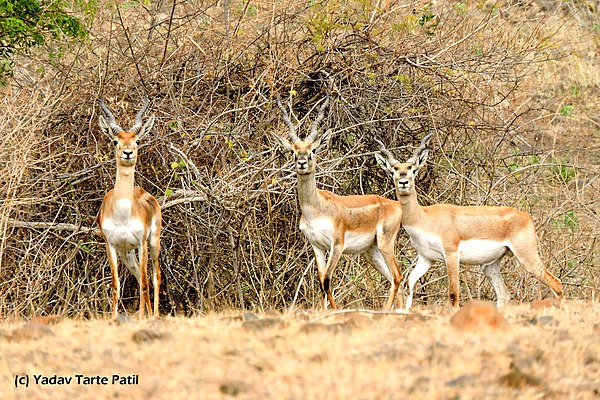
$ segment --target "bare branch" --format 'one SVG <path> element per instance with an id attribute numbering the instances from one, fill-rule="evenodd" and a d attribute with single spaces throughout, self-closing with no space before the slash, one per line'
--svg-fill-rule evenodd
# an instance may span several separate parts
<path id="1" fill-rule="evenodd" d="M 68 231 L 78 233 L 92 233 L 100 236 L 100 228 L 93 228 L 85 227 L 73 224 L 65 223 L 43 222 L 21 221 L 10 218 L 7 220 L 7 224 L 17 228 L 40 229 L 48 229 L 64 231 Z"/>

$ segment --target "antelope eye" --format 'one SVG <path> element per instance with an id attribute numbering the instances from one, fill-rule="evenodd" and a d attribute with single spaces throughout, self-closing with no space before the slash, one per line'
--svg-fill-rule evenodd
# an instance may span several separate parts
<path id="1" fill-rule="evenodd" d="M 117 140 L 113 140 L 113 145 L 116 146 L 118 145 L 118 141 Z"/>

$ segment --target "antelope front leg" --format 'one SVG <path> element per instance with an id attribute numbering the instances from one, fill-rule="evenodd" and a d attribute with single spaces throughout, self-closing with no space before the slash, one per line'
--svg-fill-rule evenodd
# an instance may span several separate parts
<path id="1" fill-rule="evenodd" d="M 458 253 L 454 252 L 450 252 L 445 255 L 447 268 L 449 284 L 449 298 L 450 302 L 453 307 L 459 307 L 459 297 L 460 287 L 459 272 L 460 270 Z"/>
<path id="2" fill-rule="evenodd" d="M 327 260 L 326 270 L 323 278 L 321 282 L 323 290 L 326 294 L 332 309 L 337 309 L 330 287 L 331 278 L 339 260 L 343 252 L 343 244 L 334 244 L 330 252 L 328 262 Z"/>
<path id="3" fill-rule="evenodd" d="M 322 304 L 322 309 L 325 310 L 327 309 L 327 303 L 328 299 L 326 293 L 323 289 L 323 282 L 325 278 L 327 263 L 326 255 L 325 251 L 314 245 L 312 245 L 314 251 L 315 257 L 321 289 L 323 295 L 321 299 Z"/>
<path id="4" fill-rule="evenodd" d="M 148 246 L 145 240 L 139 250 L 140 254 L 139 256 L 140 278 L 139 282 L 140 292 L 139 315 L 140 320 L 144 319 L 145 313 L 145 309 L 147 308 L 150 315 L 152 312 L 152 307 L 150 301 L 149 290 L 148 267 Z"/>
<path id="5" fill-rule="evenodd" d="M 409 290 L 409 295 L 406 302 L 406 312 L 410 309 L 412 305 L 413 296 L 414 292 L 414 287 L 417 281 L 431 268 L 432 262 L 419 254 L 415 268 L 411 272 L 408 278 Z"/>
<path id="6" fill-rule="evenodd" d="M 118 304 L 120 293 L 120 283 L 118 273 L 118 259 L 116 249 L 107 242 L 106 245 L 107 252 L 109 264 L 111 269 L 112 283 L 112 315 L 113 319 L 117 319 L 118 315 Z"/>

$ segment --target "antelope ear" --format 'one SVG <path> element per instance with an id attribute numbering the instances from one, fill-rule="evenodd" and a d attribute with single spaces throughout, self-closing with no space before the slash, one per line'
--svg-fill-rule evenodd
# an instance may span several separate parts
<path id="1" fill-rule="evenodd" d="M 427 161 L 429 149 L 424 149 L 418 156 L 416 160 L 415 166 L 416 168 L 420 168 L 425 165 L 426 161 Z"/>
<path id="2" fill-rule="evenodd" d="M 412 163 L 414 166 L 414 175 L 416 176 L 420 170 L 425 164 L 428 157 L 428 154 L 429 150 L 427 149 L 423 149 L 416 157 L 412 157 L 408 162 Z"/>
<path id="3" fill-rule="evenodd" d="M 392 167 L 388 159 L 380 154 L 381 153 L 375 153 L 375 157 L 377 162 L 382 169 L 389 172 L 394 172 Z"/>
<path id="4" fill-rule="evenodd" d="M 155 120 L 155 116 L 153 113 L 144 124 L 137 135 L 138 139 L 140 139 L 144 137 L 152 128 Z"/>
<path id="5" fill-rule="evenodd" d="M 328 147 L 330 139 L 331 139 L 332 135 L 332 130 L 328 129 L 322 136 L 318 138 L 312 143 L 312 147 L 314 152 L 319 152 L 323 150 Z"/>
<path id="6" fill-rule="evenodd" d="M 109 124 L 104 116 L 100 114 L 99 117 L 99 125 L 101 130 L 103 134 L 110 138 L 112 141 L 114 136 Z"/>
<path id="7" fill-rule="evenodd" d="M 288 140 L 278 135 L 274 135 L 281 146 L 288 150 L 293 150 L 293 144 Z"/>

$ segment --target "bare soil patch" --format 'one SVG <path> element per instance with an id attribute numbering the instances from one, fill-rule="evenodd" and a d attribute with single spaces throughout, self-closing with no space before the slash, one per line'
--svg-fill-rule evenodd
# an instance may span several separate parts
<path id="1" fill-rule="evenodd" d="M 456 311 L 443 307 L 417 307 L 411 316 L 353 313 L 337 315 L 308 311 L 257 314 L 236 312 L 222 313 L 194 318 L 164 318 L 154 321 L 63 320 L 41 329 L 42 322 L 5 321 L 0 324 L 0 399 L 77 398 L 172 398 L 311 399 L 330 398 L 393 399 L 410 397 L 422 399 L 453 398 L 598 398 L 600 391 L 600 303 L 567 300 L 557 306 L 535 308 L 528 304 L 512 304 L 500 311 L 508 326 L 501 329 L 488 328 L 466 331 L 455 328 L 449 321 Z M 26 378 L 30 379 L 28 387 L 15 385 Z M 29 329 L 45 334 L 23 334 Z"/>

